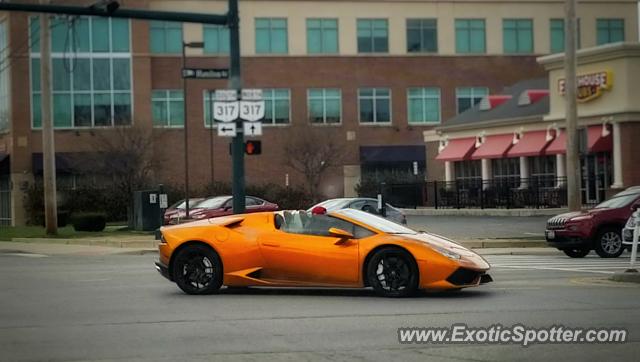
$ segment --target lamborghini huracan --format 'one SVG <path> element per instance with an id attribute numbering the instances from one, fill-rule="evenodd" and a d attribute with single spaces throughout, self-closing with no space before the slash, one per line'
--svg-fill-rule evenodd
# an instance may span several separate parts
<path id="1" fill-rule="evenodd" d="M 487 272 L 490 266 L 481 256 L 446 238 L 425 232 L 418 232 L 393 222 L 360 210 L 344 209 L 328 212 L 322 208 L 316 208 L 311 211 L 282 211 L 232 215 L 161 228 L 161 240 L 156 268 L 164 277 L 176 283 L 181 290 L 189 294 L 209 294 L 217 292 L 223 285 L 229 287 L 343 287 L 357 288 L 372 287 L 380 296 L 395 297 L 409 296 L 420 289 L 438 290 L 457 289 L 476 286 L 493 281 Z"/>

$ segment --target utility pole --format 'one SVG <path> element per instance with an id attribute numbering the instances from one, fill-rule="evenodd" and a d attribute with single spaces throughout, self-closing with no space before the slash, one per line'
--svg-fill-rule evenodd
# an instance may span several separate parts
<path id="1" fill-rule="evenodd" d="M 565 86 L 566 138 L 567 193 L 568 201 L 568 207 L 570 211 L 578 211 L 582 208 L 581 195 L 581 169 L 578 151 L 577 122 L 577 101 L 576 94 L 577 90 L 576 73 L 577 64 L 576 53 L 576 0 L 566 0 L 565 5 L 565 58 L 564 62 L 565 74 Z"/>
<path id="2" fill-rule="evenodd" d="M 51 64 L 49 14 L 40 14 L 40 40 L 41 90 L 42 94 L 41 101 L 42 129 L 43 173 L 44 191 L 45 221 L 46 234 L 52 236 L 57 235 L 57 216 L 55 151 L 53 123 L 51 111 L 51 87 L 50 64 Z M 42 0 L 43 3 L 48 1 Z"/>
<path id="3" fill-rule="evenodd" d="M 245 185 L 244 162 L 244 139 L 242 122 L 239 118 L 236 122 L 237 135 L 232 139 L 232 148 L 233 182 L 232 187 L 233 197 L 233 214 L 245 213 Z M 238 5 L 238 0 L 229 0 L 228 18 L 229 20 L 228 26 L 230 31 L 230 63 L 229 86 L 231 89 L 235 89 L 237 93 L 240 93 L 242 85 L 240 62 L 239 16 Z"/>

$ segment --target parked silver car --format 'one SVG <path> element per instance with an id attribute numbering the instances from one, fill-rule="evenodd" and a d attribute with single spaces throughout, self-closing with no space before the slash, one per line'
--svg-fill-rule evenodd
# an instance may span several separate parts
<path id="1" fill-rule="evenodd" d="M 337 198 L 335 199 L 329 199 L 312 206 L 308 211 L 311 212 L 314 208 L 319 206 L 325 208 L 327 212 L 330 212 L 336 210 L 348 208 L 360 210 L 371 213 L 376 215 L 380 215 L 380 211 L 378 209 L 378 203 L 377 199 L 371 198 Z M 406 216 L 398 209 L 387 203 L 386 206 L 386 214 L 385 218 L 400 224 L 407 224 Z"/>
<path id="2" fill-rule="evenodd" d="M 635 227 L 640 223 L 640 211 L 635 211 L 629 218 L 622 232 L 622 241 L 624 245 L 630 248 L 633 242 L 633 235 Z"/>

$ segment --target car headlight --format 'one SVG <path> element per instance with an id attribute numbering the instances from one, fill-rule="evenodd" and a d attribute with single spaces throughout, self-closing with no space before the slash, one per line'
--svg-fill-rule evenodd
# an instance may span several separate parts
<path id="1" fill-rule="evenodd" d="M 447 257 L 451 259 L 457 260 L 461 259 L 461 255 L 447 249 L 440 247 L 432 245 L 430 245 L 431 248 L 442 255 Z"/>

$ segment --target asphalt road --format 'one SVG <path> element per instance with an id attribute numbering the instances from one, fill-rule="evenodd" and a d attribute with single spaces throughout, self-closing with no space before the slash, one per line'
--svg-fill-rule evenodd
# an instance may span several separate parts
<path id="1" fill-rule="evenodd" d="M 489 239 L 500 238 L 504 239 L 521 238 L 533 238 L 544 239 L 544 232 L 548 216 L 520 217 L 512 217 L 450 216 L 407 216 L 407 221 L 409 226 L 417 230 L 424 230 L 443 235 L 450 238 L 469 239 Z"/>
<path id="2" fill-rule="evenodd" d="M 184 295 L 152 268 L 153 255 L 53 255 L 23 254 L 4 250 L 0 255 L 0 360 L 137 360 L 142 361 L 215 360 L 261 361 L 266 360 L 382 360 L 423 361 L 563 360 L 567 361 L 636 360 L 640 345 L 640 285 L 605 281 L 606 273 L 623 268 L 623 261 L 606 261 L 593 257 L 575 261 L 557 254 L 547 255 L 488 256 L 489 261 L 497 266 L 492 271 L 495 283 L 455 293 L 426 293 L 414 298 L 390 299 L 375 297 L 370 290 L 334 290 L 254 289 L 197 297 Z M 456 322 L 478 327 L 499 323 L 508 326 L 519 323 L 538 328 L 561 324 L 568 327 L 620 327 L 629 329 L 630 342 L 615 345 L 589 344 L 516 346 L 512 345 L 400 345 L 397 340 L 397 327 L 449 327 Z"/>

